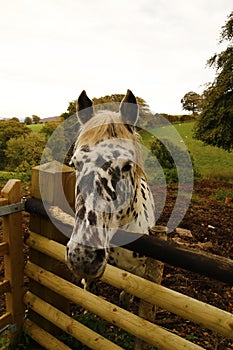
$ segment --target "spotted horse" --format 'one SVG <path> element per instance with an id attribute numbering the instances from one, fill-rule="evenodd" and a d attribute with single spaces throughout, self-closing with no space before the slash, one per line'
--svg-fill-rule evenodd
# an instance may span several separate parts
<path id="1" fill-rule="evenodd" d="M 135 97 L 129 89 L 120 105 L 118 113 L 110 111 L 100 111 L 95 113 L 92 101 L 87 96 L 84 90 L 79 97 L 77 105 L 79 121 L 81 125 L 75 146 L 72 161 L 76 169 L 75 208 L 75 223 L 71 237 L 67 245 L 67 265 L 75 275 L 86 280 L 87 285 L 98 279 L 103 275 L 107 262 L 140 276 L 144 276 L 147 258 L 119 247 L 110 248 L 110 241 L 119 228 L 123 229 L 127 236 L 127 231 L 148 234 L 148 229 L 155 225 L 155 211 L 153 197 L 147 182 L 143 166 L 138 134 L 135 127 L 138 117 L 138 105 Z"/>

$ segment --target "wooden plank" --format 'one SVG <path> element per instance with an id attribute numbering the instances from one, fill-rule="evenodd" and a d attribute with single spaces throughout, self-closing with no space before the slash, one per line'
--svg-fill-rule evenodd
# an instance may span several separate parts
<path id="1" fill-rule="evenodd" d="M 72 349 L 47 332 L 29 319 L 26 319 L 23 326 L 23 331 L 45 349 L 50 350 L 58 349 L 61 350 L 72 350 Z"/>
<path id="2" fill-rule="evenodd" d="M 162 328 L 131 313 L 79 287 L 29 262 L 24 269 L 27 276 L 34 279 L 48 288 L 59 293 L 73 302 L 81 306 L 113 324 L 123 329 L 146 342 L 154 346 L 156 346 L 161 350 L 199 350 L 203 348 L 171 333 Z M 30 304 L 35 301 L 35 298 L 30 299 L 29 305 Z M 27 298 L 25 303 L 28 303 Z"/>
<path id="3" fill-rule="evenodd" d="M 9 253 L 9 246 L 7 242 L 3 242 L 1 243 L 0 244 L 0 256 L 2 256 Z"/>
<path id="4" fill-rule="evenodd" d="M 24 306 L 23 302 L 24 286 L 24 263 L 23 248 L 22 225 L 22 214 L 18 212 L 3 217 L 3 241 L 7 243 L 9 247 L 9 254 L 4 254 L 5 279 L 10 281 L 11 288 L 11 292 L 6 293 L 6 306 L 7 312 L 11 313 L 12 317 L 12 323 L 17 325 L 17 330 L 15 333 L 11 333 L 12 338 L 18 335 L 21 329 L 24 317 Z M 8 200 L 8 204 L 19 203 L 21 198 L 20 193 L 20 180 L 14 179 L 8 181 L 4 188 L 1 190 L 1 195 Z"/>
<path id="5" fill-rule="evenodd" d="M 34 232 L 30 231 L 25 241 L 26 244 L 32 248 L 41 252 L 46 255 L 48 255 L 55 259 L 65 263 L 65 246 L 57 242 L 42 236 L 41 235 Z"/>
<path id="6" fill-rule="evenodd" d="M 7 280 L 2 281 L 4 282 L 0 282 L 0 295 L 1 295 L 3 294 L 11 291 L 10 282 Z"/>
<path id="7" fill-rule="evenodd" d="M 11 313 L 8 312 L 4 314 L 0 317 L 0 330 L 7 326 L 7 325 L 12 323 L 12 317 Z"/>
<path id="8" fill-rule="evenodd" d="M 8 202 L 7 198 L 0 198 L 0 206 L 4 206 L 8 204 Z"/>
<path id="9" fill-rule="evenodd" d="M 147 301 L 176 314 L 184 318 L 199 324 L 216 332 L 228 338 L 233 339 L 233 315 L 227 312 L 202 302 L 179 293 L 160 285 L 151 282 L 115 267 L 108 265 L 101 279 L 103 281 Z M 62 245 L 47 239 L 32 232 L 26 243 L 30 245 L 31 243 L 35 249 L 40 249 L 43 253 L 48 254 L 61 261 L 61 262 L 65 262 L 65 246 Z M 25 271 L 27 274 L 27 266 Z"/>
<path id="10" fill-rule="evenodd" d="M 31 292 L 27 292 L 25 295 L 24 300 L 27 305 L 42 316 L 48 319 L 61 329 L 74 337 L 90 348 L 92 349 L 99 350 L 107 349 L 110 350 L 124 350 L 121 347 L 111 342 L 82 324 L 68 316 L 56 308 L 42 300 Z"/>

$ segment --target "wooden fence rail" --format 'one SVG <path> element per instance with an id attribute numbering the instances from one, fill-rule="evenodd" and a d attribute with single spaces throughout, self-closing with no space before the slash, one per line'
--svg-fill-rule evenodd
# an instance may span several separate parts
<path id="1" fill-rule="evenodd" d="M 58 339 L 30 320 L 26 319 L 24 323 L 24 331 L 34 340 L 46 349 L 51 350 L 57 349 L 62 350 L 73 350 L 60 341 Z"/>
<path id="2" fill-rule="evenodd" d="M 7 242 L 4 242 L 0 243 L 0 256 L 4 256 L 4 255 L 9 253 L 9 246 Z"/>

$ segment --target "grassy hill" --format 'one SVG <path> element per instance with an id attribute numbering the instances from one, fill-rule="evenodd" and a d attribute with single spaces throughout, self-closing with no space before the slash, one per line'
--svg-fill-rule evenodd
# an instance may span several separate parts
<path id="1" fill-rule="evenodd" d="M 191 153 L 201 173 L 204 177 L 211 178 L 215 178 L 220 180 L 224 180 L 233 181 L 233 152 L 228 152 L 213 146 L 206 146 L 200 141 L 193 139 L 193 131 L 194 123 L 184 123 L 175 125 L 176 129 L 180 134 L 184 141 L 187 147 Z"/>
<path id="2" fill-rule="evenodd" d="M 193 132 L 194 122 L 188 122 L 186 123 L 169 125 L 169 126 L 153 129 L 152 128 L 151 133 L 143 132 L 141 135 L 143 139 L 143 144 L 148 147 L 152 140 L 153 134 L 157 137 L 166 138 L 169 140 L 174 134 L 174 127 L 178 132 L 183 140 L 183 141 L 190 152 L 194 160 L 195 164 L 203 177 L 211 179 L 233 182 L 233 152 L 228 152 L 213 146 L 205 146 L 202 142 L 197 140 L 193 138 Z M 175 139 L 175 143 L 177 139 L 177 146 L 180 142 L 180 138 L 176 137 Z M 173 139 L 174 142 L 174 136 Z"/>

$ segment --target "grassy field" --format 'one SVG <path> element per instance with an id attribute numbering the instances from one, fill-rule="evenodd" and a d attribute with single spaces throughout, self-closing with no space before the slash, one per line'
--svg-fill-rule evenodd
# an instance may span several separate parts
<path id="1" fill-rule="evenodd" d="M 27 126 L 34 132 L 39 132 L 42 128 L 44 125 L 45 124 L 32 124 Z"/>
<path id="2" fill-rule="evenodd" d="M 174 126 L 177 131 L 183 140 L 187 148 L 190 152 L 193 158 L 194 162 L 202 176 L 202 177 L 212 179 L 224 181 L 228 181 L 233 182 L 233 152 L 228 152 L 213 146 L 205 146 L 202 142 L 197 140 L 193 138 L 193 129 L 194 125 L 193 121 L 188 123 L 176 124 L 169 126 L 150 130 L 152 134 L 159 138 L 173 139 L 174 142 L 178 145 L 182 142 L 180 138 L 174 132 Z M 143 143 L 147 148 L 149 145 L 152 141 L 152 137 L 150 133 L 143 132 L 141 135 L 143 139 Z"/>
<path id="3" fill-rule="evenodd" d="M 211 178 L 216 178 L 221 180 L 225 178 L 227 180 L 233 181 L 233 152 L 228 152 L 213 146 L 206 146 L 200 141 L 193 139 L 193 131 L 194 123 L 175 124 L 176 129 L 180 134 L 184 141 L 187 147 L 191 153 L 201 173 L 204 177 Z"/>

